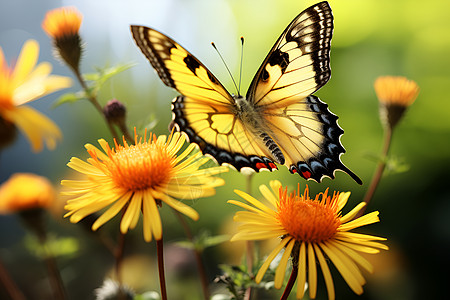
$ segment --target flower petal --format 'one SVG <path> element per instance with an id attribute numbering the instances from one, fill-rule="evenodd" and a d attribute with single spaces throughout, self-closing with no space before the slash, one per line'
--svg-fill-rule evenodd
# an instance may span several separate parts
<path id="1" fill-rule="evenodd" d="M 143 196 L 143 192 L 137 191 L 139 192 L 135 192 L 129 201 L 128 207 L 127 207 L 125 212 L 123 215 L 120 225 L 120 229 L 123 234 L 127 233 L 128 229 L 131 227 L 130 225 L 135 218 L 136 214 L 139 215 Z"/>
<path id="2" fill-rule="evenodd" d="M 316 255 L 318 260 L 324 277 L 327 289 L 328 295 L 328 299 L 330 300 L 334 300 L 335 298 L 335 292 L 332 277 L 328 266 L 324 256 L 322 252 L 317 244 L 313 244 L 315 252 Z"/>
<path id="3" fill-rule="evenodd" d="M 33 40 L 27 40 L 23 46 L 20 54 L 17 60 L 12 76 L 13 81 L 12 82 L 13 87 L 16 87 L 22 84 L 26 79 L 35 66 L 38 60 L 39 52 L 39 45 L 37 41 Z"/>
<path id="4" fill-rule="evenodd" d="M 32 150 L 35 152 L 41 151 L 43 147 L 42 141 L 44 141 L 47 147 L 51 150 L 55 148 L 58 141 L 62 139 L 62 133 L 56 124 L 48 118 L 32 108 L 27 106 L 15 107 L 13 110 L 6 110 L 2 113 L 6 118 L 16 124 L 22 132 L 26 135 L 32 146 Z"/>
<path id="5" fill-rule="evenodd" d="M 132 192 L 128 192 L 117 200 L 111 207 L 107 210 L 96 220 L 92 226 L 92 230 L 95 231 L 101 226 L 117 215 L 129 201 L 130 197 L 132 196 Z"/>
<path id="6" fill-rule="evenodd" d="M 296 296 L 298 300 L 299 299 L 303 298 L 305 292 L 306 286 L 305 288 L 306 280 L 306 247 L 304 242 L 302 242 L 299 251 L 298 271 L 297 282 L 297 292 Z"/>
<path id="7" fill-rule="evenodd" d="M 289 259 L 291 255 L 292 250 L 295 244 L 295 240 L 291 239 L 289 243 L 287 245 L 280 261 L 276 270 L 275 274 L 274 287 L 278 289 L 280 289 L 283 283 L 284 278 L 285 276 L 287 264 Z"/>
<path id="8" fill-rule="evenodd" d="M 255 278 L 255 282 L 259 284 L 271 263 L 282 249 L 283 249 L 288 242 L 292 240 L 292 238 L 291 237 L 287 237 L 283 239 L 282 239 L 280 243 L 277 246 L 269 255 L 259 270 Z"/>
<path id="9" fill-rule="evenodd" d="M 307 248 L 308 254 L 308 273 L 309 293 L 309 297 L 312 299 L 316 298 L 317 286 L 317 272 L 316 261 L 315 257 L 316 257 L 312 243 L 308 243 L 308 250 Z"/>

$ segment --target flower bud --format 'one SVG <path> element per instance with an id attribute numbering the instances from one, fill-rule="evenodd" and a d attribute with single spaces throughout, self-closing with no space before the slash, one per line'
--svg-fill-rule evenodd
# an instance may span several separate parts
<path id="1" fill-rule="evenodd" d="M 44 30 L 53 40 L 53 41 L 57 56 L 70 66 L 73 70 L 78 70 L 80 58 L 82 53 L 81 38 L 79 34 L 79 30 L 82 20 L 82 14 L 74 7 L 61 7 L 47 12 L 44 20 L 42 26 Z"/>
<path id="2" fill-rule="evenodd" d="M 419 92 L 419 87 L 415 82 L 404 77 L 387 76 L 383 76 L 377 78 L 374 84 L 375 91 L 379 100 L 380 105 L 379 109 L 381 121 L 385 127 L 394 128 L 403 116 L 406 110 L 415 100 Z"/>

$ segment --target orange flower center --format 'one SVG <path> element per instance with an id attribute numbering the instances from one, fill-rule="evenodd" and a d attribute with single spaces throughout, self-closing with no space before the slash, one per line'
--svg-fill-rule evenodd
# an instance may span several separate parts
<path id="1" fill-rule="evenodd" d="M 315 200 L 309 199 L 307 186 L 304 195 L 298 196 L 294 194 L 287 196 L 285 192 L 280 198 L 278 206 L 277 218 L 290 235 L 298 241 L 317 243 L 328 240 L 336 234 L 337 230 L 341 223 L 340 218 L 336 212 L 336 202 L 338 195 L 333 195 L 333 198 L 327 197 L 327 190 L 322 196 L 322 200 L 318 201 L 318 195 Z"/>
<path id="2" fill-rule="evenodd" d="M 175 158 L 169 154 L 164 144 L 160 144 L 156 142 L 150 143 L 145 142 L 129 146 L 116 146 L 116 151 L 111 151 L 108 155 L 111 160 L 104 162 L 114 183 L 118 186 L 130 191 L 145 190 L 143 189 L 154 188 L 167 184 L 171 177 Z"/>

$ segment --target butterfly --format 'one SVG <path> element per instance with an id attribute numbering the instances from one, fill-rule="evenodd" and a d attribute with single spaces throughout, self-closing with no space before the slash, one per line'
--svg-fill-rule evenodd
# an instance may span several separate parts
<path id="1" fill-rule="evenodd" d="M 195 57 L 172 39 L 158 31 L 144 26 L 131 25 L 132 35 L 137 45 L 150 62 L 164 84 L 177 90 L 181 94 L 172 101 L 173 125 L 175 129 L 186 134 L 190 142 L 198 144 L 203 153 L 211 156 L 220 164 L 228 164 L 241 171 L 251 169 L 257 172 L 264 170 L 272 171 L 277 169 L 277 164 L 286 165 L 291 173 L 297 173 L 304 178 L 320 182 L 325 177 L 335 178 L 336 170 L 344 171 L 352 177 L 357 183 L 362 184 L 362 180 L 341 162 L 340 157 L 345 151 L 340 141 L 343 131 L 337 123 L 338 117 L 329 111 L 328 105 L 312 94 L 324 85 L 330 79 L 330 52 L 333 29 L 333 15 L 328 2 L 321 2 L 304 10 L 288 25 L 269 52 L 253 79 L 245 96 L 230 94 L 213 74 Z"/>

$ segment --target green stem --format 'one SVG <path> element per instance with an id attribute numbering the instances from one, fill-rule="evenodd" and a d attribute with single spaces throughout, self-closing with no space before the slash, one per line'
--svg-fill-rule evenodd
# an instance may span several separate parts
<path id="1" fill-rule="evenodd" d="M 193 250 L 195 257 L 198 270 L 202 287 L 203 293 L 205 300 L 209 300 L 210 298 L 210 293 L 208 287 L 208 281 L 207 279 L 205 267 L 202 260 L 201 253 L 195 246 L 193 236 L 191 232 L 188 224 L 182 214 L 178 211 L 174 209 L 173 210 L 173 211 L 179 220 L 182 225 L 183 229 L 184 228 L 187 239 L 191 242 L 192 245 L 194 245 Z"/>
<path id="2" fill-rule="evenodd" d="M 21 211 L 19 215 L 25 223 L 29 230 L 31 230 L 37 237 L 41 245 L 44 250 L 45 257 L 43 259 L 48 271 L 50 284 L 53 290 L 54 298 L 58 300 L 63 300 L 67 298 L 65 288 L 59 271 L 57 266 L 56 261 L 52 253 L 47 244 L 47 233 L 45 229 L 44 223 L 43 216 L 44 211 L 39 208 L 37 209 L 33 209 Z"/>
<path id="3" fill-rule="evenodd" d="M 156 241 L 157 247 L 158 271 L 159 270 L 160 289 L 161 293 L 161 300 L 167 300 L 167 293 L 165 281 L 164 265 L 163 246 L 163 239 L 161 236 L 161 239 Z"/>
<path id="4" fill-rule="evenodd" d="M 387 158 L 391 143 L 392 139 L 393 130 L 390 126 L 386 126 L 385 129 L 384 143 L 380 159 L 378 163 L 370 184 L 365 195 L 363 200 L 366 204 L 366 206 L 360 210 L 360 212 L 356 215 L 354 219 L 358 218 L 363 215 L 368 205 L 373 197 L 376 190 L 383 174 L 386 164 Z"/>
<path id="5" fill-rule="evenodd" d="M 293 264 L 292 269 L 292 271 L 289 279 L 285 289 L 280 299 L 281 300 L 286 300 L 290 294 L 296 280 L 298 272 L 298 266 L 297 264 Z"/>
<path id="6" fill-rule="evenodd" d="M 42 246 L 45 250 L 45 256 L 44 261 L 46 265 L 49 274 L 49 278 L 51 285 L 53 289 L 55 299 L 59 300 L 63 300 L 67 298 L 65 290 L 62 279 L 55 260 L 50 250 L 47 245 L 47 237 L 45 232 L 42 234 L 38 234 L 39 240 Z"/>
<path id="7" fill-rule="evenodd" d="M 254 242 L 252 241 L 246 241 L 246 256 L 248 275 L 253 276 L 254 254 Z M 246 190 L 247 194 L 251 194 L 253 173 L 250 174 L 246 175 L 245 174 L 246 182 Z M 252 288 L 248 287 L 246 291 L 244 296 L 244 300 L 250 300 L 252 297 Z"/>
<path id="8" fill-rule="evenodd" d="M 115 129 L 111 123 L 106 118 L 103 112 L 103 110 L 101 106 L 94 95 L 89 91 L 89 89 L 80 72 L 78 68 L 72 68 L 73 71 L 75 75 L 81 86 L 85 92 L 89 101 L 93 104 L 97 111 L 99 112 L 106 123 L 113 137 L 118 141 L 119 141 L 119 137 Z"/>
<path id="9" fill-rule="evenodd" d="M 19 289 L 8 273 L 2 262 L 0 260 L 0 282 L 2 282 L 7 292 L 7 293 L 12 300 L 24 300 L 26 299 L 22 292 Z"/>

